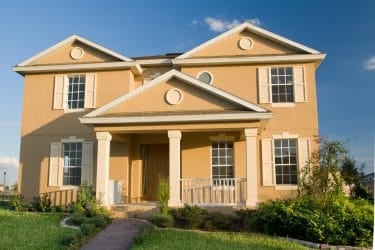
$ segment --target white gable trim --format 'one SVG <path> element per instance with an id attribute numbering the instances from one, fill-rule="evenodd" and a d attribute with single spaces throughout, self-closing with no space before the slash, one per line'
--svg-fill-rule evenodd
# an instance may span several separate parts
<path id="1" fill-rule="evenodd" d="M 172 60 L 174 65 L 224 65 L 233 64 L 231 65 L 239 64 L 243 64 L 268 63 L 303 62 L 308 62 L 318 60 L 323 60 L 327 54 L 305 54 L 307 55 L 301 54 L 303 55 L 289 55 L 267 56 L 258 56 L 236 57 L 222 57 L 200 58 L 196 58 L 176 59 Z"/>
<path id="2" fill-rule="evenodd" d="M 144 85 L 134 90 L 91 112 L 84 116 L 87 117 L 95 117 L 102 114 L 126 101 L 131 99 L 135 97 L 141 93 L 158 85 L 174 77 L 175 77 L 193 86 L 197 87 L 215 95 L 225 100 L 232 102 L 249 109 L 258 112 L 267 112 L 269 111 L 257 105 L 253 104 L 233 95 L 219 89 L 213 86 L 204 83 L 195 78 L 173 69 L 158 77 Z"/>
<path id="3" fill-rule="evenodd" d="M 14 71 L 22 74 L 26 73 L 30 73 L 55 72 L 67 72 L 87 70 L 118 69 L 123 69 L 130 68 L 134 74 L 139 75 L 141 74 L 143 70 L 137 62 L 133 61 L 127 62 L 116 62 L 94 63 L 70 64 L 50 65 L 46 65 L 24 66 L 17 66 L 13 67 Z"/>
<path id="4" fill-rule="evenodd" d="M 104 47 L 98 44 L 88 40 L 75 34 L 69 37 L 49 48 L 26 60 L 17 65 L 18 66 L 26 66 L 36 60 L 59 48 L 65 45 L 74 41 L 78 41 L 94 48 L 119 59 L 126 62 L 133 61 L 132 59 L 125 57 L 118 53 Z"/>
<path id="5" fill-rule="evenodd" d="M 175 58 L 178 59 L 183 59 L 188 58 L 192 55 L 205 48 L 223 39 L 224 38 L 236 33 L 243 31 L 241 30 L 246 30 L 250 31 L 279 43 L 283 44 L 289 47 L 299 49 L 308 53 L 315 54 L 320 54 L 321 52 L 286 38 L 276 34 L 254 25 L 246 22 L 216 37 L 181 55 Z"/>
<path id="6" fill-rule="evenodd" d="M 85 116 L 79 119 L 81 123 L 86 124 L 119 124 L 152 123 L 159 123 L 188 122 L 199 122 L 230 121 L 253 120 L 271 119 L 274 113 L 269 112 L 259 113 L 255 112 L 249 113 L 237 113 L 215 114 L 209 114 L 187 115 L 179 115 L 141 116 L 133 117 L 129 116 L 119 117 L 89 117 Z"/>

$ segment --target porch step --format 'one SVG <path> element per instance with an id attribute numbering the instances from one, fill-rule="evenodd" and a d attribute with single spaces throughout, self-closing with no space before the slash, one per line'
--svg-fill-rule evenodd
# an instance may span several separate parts
<path id="1" fill-rule="evenodd" d="M 109 210 L 111 214 L 114 218 L 141 218 L 145 219 L 154 214 L 160 211 L 159 210 L 157 203 L 131 203 L 129 204 L 122 204 L 112 205 L 109 209 Z"/>

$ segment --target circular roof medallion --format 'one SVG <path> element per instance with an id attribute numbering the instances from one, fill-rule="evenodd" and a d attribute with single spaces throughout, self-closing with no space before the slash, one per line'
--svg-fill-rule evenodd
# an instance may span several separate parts
<path id="1" fill-rule="evenodd" d="M 82 48 L 78 47 L 74 47 L 70 52 L 70 55 L 72 59 L 77 60 L 82 58 L 84 54 L 84 50 Z"/>
<path id="2" fill-rule="evenodd" d="M 178 104 L 182 101 L 183 97 L 183 96 L 182 92 L 178 89 L 171 89 L 167 91 L 165 97 L 167 102 L 172 105 Z"/>
<path id="3" fill-rule="evenodd" d="M 197 77 L 200 81 L 205 82 L 203 83 L 211 84 L 213 80 L 213 77 L 211 73 L 207 71 L 202 71 L 204 72 L 200 72 Z"/>
<path id="4" fill-rule="evenodd" d="M 253 42 L 251 38 L 249 37 L 242 37 L 239 41 L 238 43 L 240 48 L 244 50 L 247 50 L 252 48 L 253 44 Z"/>

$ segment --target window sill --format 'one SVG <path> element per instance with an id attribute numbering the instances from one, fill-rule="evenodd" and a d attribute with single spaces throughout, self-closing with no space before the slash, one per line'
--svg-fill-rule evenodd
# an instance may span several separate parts
<path id="1" fill-rule="evenodd" d="M 84 107 L 83 109 L 64 109 L 64 113 L 73 113 L 84 112 L 85 111 Z"/>
<path id="2" fill-rule="evenodd" d="M 289 103 L 272 103 L 271 106 L 273 107 L 282 108 L 295 107 L 295 103 L 291 103 L 287 102 Z"/>
<path id="3" fill-rule="evenodd" d="M 286 190 L 298 190 L 298 185 L 276 185 L 275 188 L 275 190 L 281 190 L 279 191 Z"/>

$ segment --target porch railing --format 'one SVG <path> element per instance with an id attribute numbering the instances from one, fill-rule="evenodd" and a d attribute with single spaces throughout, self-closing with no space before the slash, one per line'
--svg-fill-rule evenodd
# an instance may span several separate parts
<path id="1" fill-rule="evenodd" d="M 246 178 L 227 178 L 223 179 L 181 179 L 182 195 L 182 201 L 184 204 L 195 205 L 241 205 L 245 203 L 246 195 Z"/>
<path id="2" fill-rule="evenodd" d="M 52 192 L 40 193 L 40 197 L 48 196 L 46 197 L 51 201 L 51 205 L 56 206 L 66 206 L 73 202 L 77 200 L 77 196 L 79 192 L 79 188 L 77 187 L 78 188 L 74 188 L 63 190 L 54 191 Z"/>

